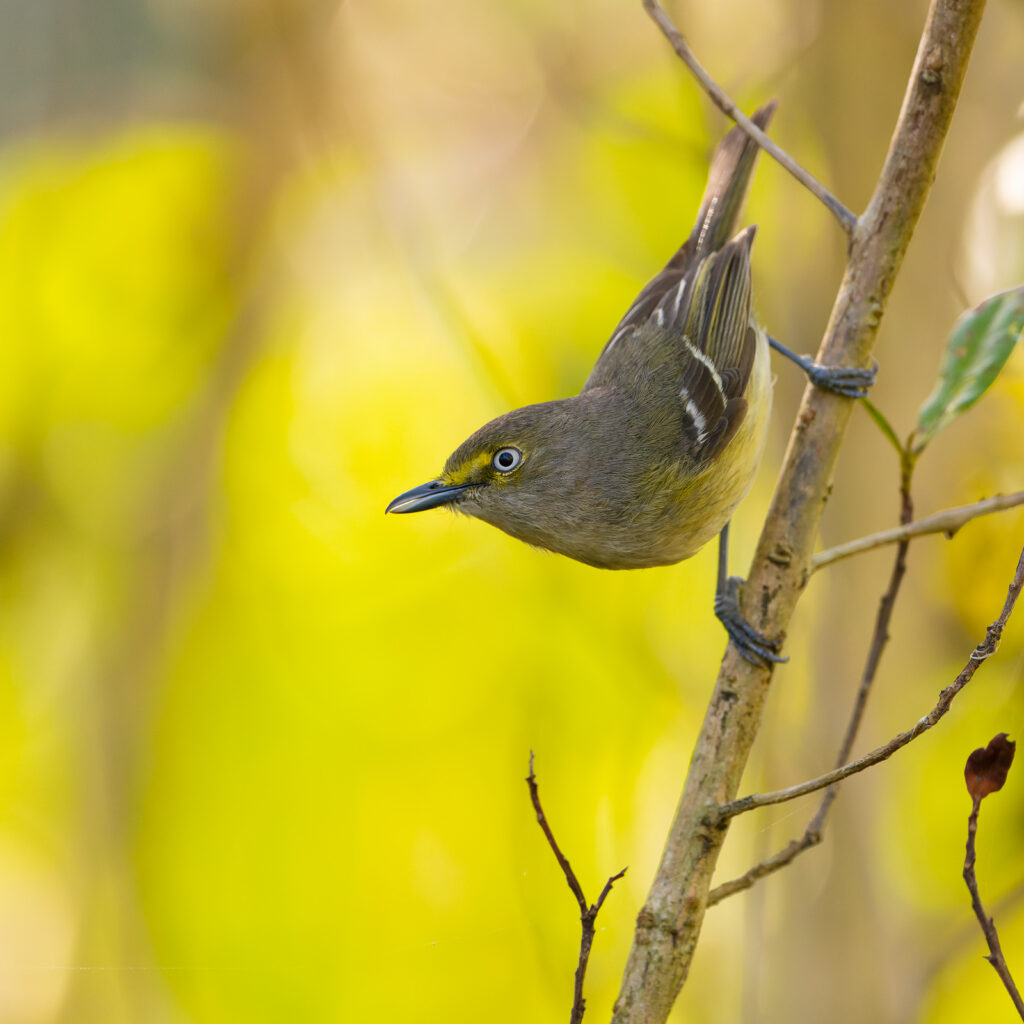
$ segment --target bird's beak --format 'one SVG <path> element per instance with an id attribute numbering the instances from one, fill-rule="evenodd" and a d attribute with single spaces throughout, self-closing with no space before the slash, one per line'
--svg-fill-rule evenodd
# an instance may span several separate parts
<path id="1" fill-rule="evenodd" d="M 442 480 L 433 480 L 403 493 L 390 502 L 384 513 L 410 513 L 429 509 L 450 503 L 468 489 L 469 485 L 446 485 Z"/>

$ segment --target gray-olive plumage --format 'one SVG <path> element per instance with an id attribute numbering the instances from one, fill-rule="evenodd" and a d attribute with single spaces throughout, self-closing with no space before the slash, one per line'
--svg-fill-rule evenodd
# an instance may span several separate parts
<path id="1" fill-rule="evenodd" d="M 453 452 L 438 479 L 397 497 L 387 510 L 405 513 L 443 505 L 486 521 L 517 538 L 601 568 L 633 568 L 669 564 L 688 558 L 723 529 L 750 485 L 759 461 L 772 397 L 767 338 L 751 315 L 750 251 L 755 229 L 750 227 L 731 238 L 757 154 L 757 146 L 735 127 L 717 148 L 694 231 L 664 269 L 644 288 L 609 339 L 582 391 L 576 396 L 513 410 L 484 425 Z M 764 128 L 774 109 L 773 103 L 754 114 L 755 123 Z"/>

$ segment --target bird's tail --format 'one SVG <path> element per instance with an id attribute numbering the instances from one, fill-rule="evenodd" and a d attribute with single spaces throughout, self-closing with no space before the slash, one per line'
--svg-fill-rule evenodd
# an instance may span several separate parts
<path id="1" fill-rule="evenodd" d="M 730 130 L 715 150 L 712 160 L 707 183 L 696 223 L 690 237 L 678 255 L 682 256 L 685 249 L 687 258 L 698 258 L 720 249 L 734 233 L 760 147 L 737 125 Z M 751 117 L 752 122 L 763 130 L 767 127 L 778 104 L 773 100 L 757 110 Z"/>
<path id="2" fill-rule="evenodd" d="M 693 231 L 662 271 L 647 284 L 616 327 L 585 387 L 593 387 L 602 379 L 603 359 L 620 338 L 643 327 L 652 315 L 658 314 L 658 327 L 669 330 L 677 321 L 685 326 L 693 296 L 687 293 L 687 283 L 706 258 L 724 248 L 732 236 L 746 195 L 759 147 L 740 127 L 736 126 L 728 132 L 716 149 L 712 160 L 707 184 Z M 774 99 L 756 111 L 751 120 L 764 130 L 777 107 Z M 749 260 L 750 234 L 736 252 L 742 251 L 749 278 Z"/>

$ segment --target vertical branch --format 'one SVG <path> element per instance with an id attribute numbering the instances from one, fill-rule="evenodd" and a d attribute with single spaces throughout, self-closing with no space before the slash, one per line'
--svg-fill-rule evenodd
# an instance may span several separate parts
<path id="1" fill-rule="evenodd" d="M 613 1016 L 614 1024 L 658 1024 L 665 1021 L 688 974 L 702 925 L 712 875 L 729 823 L 713 811 L 733 798 L 757 731 L 772 669 L 748 664 L 730 647 L 726 651 L 657 873 L 640 916 Z M 933 0 L 890 148 L 876 189 L 852 236 L 849 261 L 817 359 L 827 365 L 866 365 L 873 349 L 885 305 L 931 185 L 984 7 L 984 0 Z M 784 632 L 809 575 L 811 554 L 832 474 L 852 408 L 852 401 L 808 388 L 792 434 L 779 482 L 742 598 L 747 619 L 768 636 Z"/>
<path id="2" fill-rule="evenodd" d="M 890 638 L 889 629 L 896 600 L 906 572 L 908 551 L 910 541 L 907 537 L 899 542 L 888 586 L 880 601 L 872 640 L 857 696 L 835 766 L 840 767 L 848 761 L 862 721 L 866 704 L 885 646 Z M 900 494 L 900 525 L 905 526 L 913 521 L 914 509 L 910 488 L 912 464 L 904 457 L 901 473 Z M 833 786 L 827 791 L 815 820 L 820 817 L 822 822 L 837 791 Z"/>

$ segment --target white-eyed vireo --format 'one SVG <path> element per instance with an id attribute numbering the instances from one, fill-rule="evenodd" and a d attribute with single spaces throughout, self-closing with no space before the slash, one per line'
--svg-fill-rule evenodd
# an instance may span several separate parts
<path id="1" fill-rule="evenodd" d="M 482 519 L 516 538 L 600 568 L 625 569 L 673 564 L 693 555 L 716 534 L 722 538 L 715 611 L 743 655 L 753 661 L 779 660 L 777 642 L 764 637 L 741 618 L 736 594 L 740 580 L 726 577 L 727 527 L 734 510 L 749 489 L 762 454 L 772 395 L 768 336 L 752 317 L 750 251 L 756 229 L 751 226 L 732 236 L 757 155 L 757 145 L 736 126 L 725 137 L 715 152 L 694 230 L 664 269 L 646 286 L 618 324 L 579 395 L 513 410 L 484 425 L 454 451 L 440 476 L 393 499 L 386 511 L 406 513 L 442 506 Z M 858 377 L 833 380 L 826 369 L 794 356 L 818 383 L 846 394 L 860 393 Z M 753 115 L 758 127 L 766 126 L 775 108 L 771 103 Z"/>

